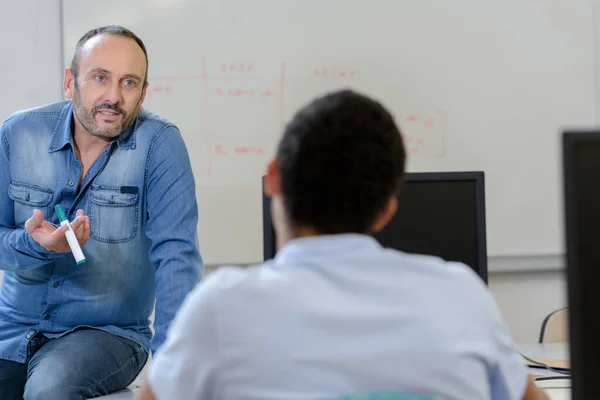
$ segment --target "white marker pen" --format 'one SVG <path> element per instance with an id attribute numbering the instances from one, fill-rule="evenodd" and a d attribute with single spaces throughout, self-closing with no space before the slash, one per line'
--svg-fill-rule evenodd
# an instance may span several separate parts
<path id="1" fill-rule="evenodd" d="M 65 233 L 68 243 L 76 260 L 77 264 L 81 264 L 87 261 L 82 251 L 75 234 L 70 224 L 63 208 L 61 204 L 57 204 L 55 207 L 55 210 L 60 221 L 60 225 L 67 225 L 68 229 Z"/>

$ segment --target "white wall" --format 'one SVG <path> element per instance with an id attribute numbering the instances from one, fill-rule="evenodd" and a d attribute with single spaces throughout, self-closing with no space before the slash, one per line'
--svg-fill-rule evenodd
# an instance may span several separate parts
<path id="1" fill-rule="evenodd" d="M 63 65 L 62 61 L 60 0 L 18 0 L 0 0 L 0 52 L 2 59 L 0 66 L 0 121 L 19 109 L 33 107 L 62 99 L 62 81 Z"/>
<path id="2" fill-rule="evenodd" d="M 494 297 L 500 308 L 513 336 L 514 341 L 518 343 L 531 343 L 537 341 L 541 324 L 546 315 L 555 310 L 566 306 L 566 285 L 563 271 L 545 271 L 547 272 L 499 273 L 492 273 L 489 278 L 489 286 Z"/>

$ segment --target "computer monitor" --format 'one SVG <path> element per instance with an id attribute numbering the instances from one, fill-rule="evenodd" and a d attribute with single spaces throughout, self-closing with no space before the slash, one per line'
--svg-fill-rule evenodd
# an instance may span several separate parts
<path id="1" fill-rule="evenodd" d="M 471 267 L 487 285 L 488 280 L 485 211 L 484 172 L 468 172 L 408 173 L 405 178 L 405 184 L 398 194 L 399 207 L 396 214 L 383 230 L 373 235 L 383 246 L 406 252 L 439 256 L 445 260 L 462 262 Z M 270 200 L 263 192 L 263 218 L 264 260 L 274 258 L 276 251 L 276 239 L 272 224 L 270 210 Z"/>
<path id="2" fill-rule="evenodd" d="M 576 132 L 572 131 L 563 133 L 563 172 L 564 186 L 566 271 L 569 311 L 569 335 L 572 378 L 572 399 L 577 400 L 600 399 L 600 387 L 596 381 L 600 375 L 600 131 L 590 132 Z"/>

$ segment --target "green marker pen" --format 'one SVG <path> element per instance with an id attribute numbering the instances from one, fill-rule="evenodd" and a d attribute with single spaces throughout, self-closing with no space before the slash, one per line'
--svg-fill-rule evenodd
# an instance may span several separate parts
<path id="1" fill-rule="evenodd" d="M 68 243 L 76 260 L 77 264 L 81 264 L 87 261 L 79 244 L 75 234 L 68 220 L 64 210 L 61 204 L 57 204 L 55 207 L 55 210 L 60 221 L 60 226 L 67 225 L 68 229 L 65 233 Z"/>

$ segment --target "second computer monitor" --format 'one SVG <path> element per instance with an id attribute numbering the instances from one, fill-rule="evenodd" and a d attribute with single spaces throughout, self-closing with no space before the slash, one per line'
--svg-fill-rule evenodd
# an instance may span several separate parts
<path id="1" fill-rule="evenodd" d="M 467 172 L 407 173 L 403 188 L 397 193 L 399 206 L 396 214 L 383 230 L 373 235 L 384 247 L 392 248 L 406 252 L 438 256 L 445 260 L 462 262 L 472 268 L 486 284 L 488 280 L 485 211 L 484 172 Z M 270 199 L 263 194 L 263 220 L 264 256 L 265 260 L 273 258 L 276 252 L 276 238 L 273 230 L 270 213 Z"/>
<path id="2" fill-rule="evenodd" d="M 600 131 L 580 132 L 566 132 L 563 137 L 564 192 L 565 222 L 566 264 L 569 311 L 569 336 L 572 377 L 572 399 L 577 400 L 600 399 L 600 387 L 596 381 L 600 373 L 600 254 L 599 246 L 600 240 Z"/>

